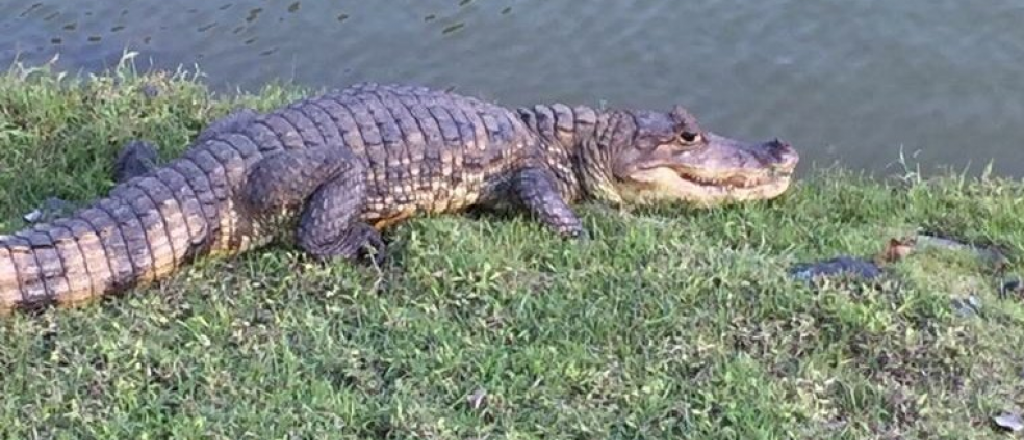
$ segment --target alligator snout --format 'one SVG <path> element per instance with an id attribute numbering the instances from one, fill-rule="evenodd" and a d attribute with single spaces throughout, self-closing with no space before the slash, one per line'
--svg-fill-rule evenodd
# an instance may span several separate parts
<path id="1" fill-rule="evenodd" d="M 799 161 L 799 155 L 795 148 L 790 143 L 782 141 L 777 138 L 767 144 L 767 146 L 771 155 L 776 160 L 775 167 L 777 169 L 790 170 L 794 168 Z"/>

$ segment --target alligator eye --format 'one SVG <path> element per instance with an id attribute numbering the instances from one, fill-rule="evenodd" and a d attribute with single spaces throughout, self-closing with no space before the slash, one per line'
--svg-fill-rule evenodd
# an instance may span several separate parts
<path id="1" fill-rule="evenodd" d="M 700 133 L 694 132 L 683 132 L 679 137 L 685 143 L 690 144 L 695 143 L 701 141 L 702 137 Z"/>

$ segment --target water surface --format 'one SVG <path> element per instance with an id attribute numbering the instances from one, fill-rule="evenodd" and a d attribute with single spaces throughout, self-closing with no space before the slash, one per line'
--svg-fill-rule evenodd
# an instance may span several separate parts
<path id="1" fill-rule="evenodd" d="M 389 1 L 133 0 L 0 0 L 0 61 L 43 62 L 59 52 L 61 68 L 94 70 L 113 65 L 126 47 L 141 53 L 139 59 L 166 68 L 200 66 L 216 89 L 252 89 L 267 81 L 288 80 L 316 87 L 338 87 L 358 81 L 409 82 L 459 90 L 510 106 L 542 102 L 663 108 L 682 102 L 714 131 L 746 139 L 782 137 L 802 148 L 805 166 L 811 162 L 890 172 L 901 148 L 926 167 L 949 166 L 976 171 L 991 160 L 997 173 L 1024 176 L 1024 82 L 1021 77 L 1024 49 L 1024 3 L 1005 0 L 974 2 L 943 0 L 856 0 L 811 2 L 792 0 L 710 2 L 590 0 Z"/>

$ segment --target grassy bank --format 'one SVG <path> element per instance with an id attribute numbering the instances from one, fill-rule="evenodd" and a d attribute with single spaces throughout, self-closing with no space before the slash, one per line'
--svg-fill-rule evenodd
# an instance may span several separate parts
<path id="1" fill-rule="evenodd" d="M 808 174 L 789 195 L 775 201 L 704 211 L 666 206 L 616 213 L 593 204 L 578 207 L 596 240 L 584 245 L 563 243 L 529 220 L 447 217 L 414 220 L 391 231 L 393 265 L 379 272 L 345 266 L 315 267 L 291 249 L 269 249 L 234 260 L 206 260 L 156 287 L 84 308 L 8 318 L 0 327 L 0 438 L 302 438 L 524 438 L 992 438 L 1000 435 L 990 418 L 1024 403 L 1024 311 L 1020 297 L 999 298 L 1000 279 L 1020 269 L 1024 238 L 1024 184 L 991 178 L 968 180 L 952 175 L 873 180 L 840 170 L 821 170 Z M 13 69 L 0 80 L 0 231 L 21 228 L 20 216 L 50 196 L 84 201 L 108 190 L 115 151 L 131 137 L 157 141 L 166 159 L 180 151 L 205 123 L 238 104 L 267 109 L 300 95 L 302 90 L 272 85 L 253 95 L 213 96 L 187 75 L 117 73 L 93 79 L 59 80 L 56 74 Z M 1004 274 L 966 251 L 939 248 L 916 251 L 888 267 L 891 273 L 881 283 L 831 283 L 816 289 L 786 277 L 789 265 L 847 254 L 873 256 L 891 239 L 913 233 L 921 227 L 965 241 L 1000 245 L 1009 258 Z M 961 315 L 950 301 L 972 295 L 981 300 L 980 312 Z"/>

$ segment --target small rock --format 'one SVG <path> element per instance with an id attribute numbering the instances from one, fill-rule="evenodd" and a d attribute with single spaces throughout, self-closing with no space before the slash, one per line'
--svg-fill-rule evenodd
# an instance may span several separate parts
<path id="1" fill-rule="evenodd" d="M 43 215 L 42 211 L 40 209 L 36 209 L 28 213 L 23 216 L 24 221 L 30 223 L 35 223 L 41 219 Z"/>
<path id="2" fill-rule="evenodd" d="M 998 427 L 1014 432 L 1019 432 L 1024 430 L 1024 419 L 1019 412 L 1005 412 L 993 418 L 993 420 Z"/>
<path id="3" fill-rule="evenodd" d="M 466 398 L 468 404 L 474 409 L 478 409 L 482 406 L 487 395 L 486 389 L 482 388 L 478 388 L 471 395 Z"/>
<path id="4" fill-rule="evenodd" d="M 971 295 L 966 298 L 955 298 L 951 301 L 954 311 L 959 317 L 964 318 L 970 317 L 975 315 L 981 311 L 981 300 L 973 295 Z"/>

